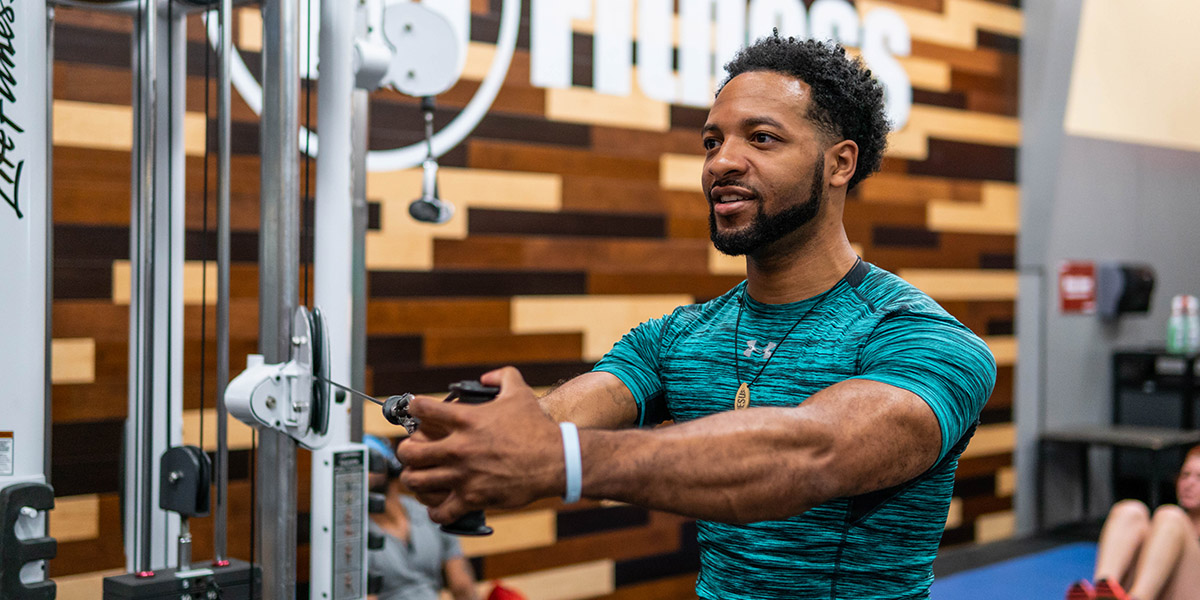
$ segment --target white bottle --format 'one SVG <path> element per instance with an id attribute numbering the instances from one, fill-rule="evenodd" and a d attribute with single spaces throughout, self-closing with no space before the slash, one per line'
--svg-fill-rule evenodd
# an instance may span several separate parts
<path id="1" fill-rule="evenodd" d="M 1200 299 L 1192 295 L 1186 295 L 1184 303 L 1185 304 L 1184 311 L 1185 320 L 1184 351 L 1189 354 L 1197 353 L 1200 349 Z"/>
<path id="2" fill-rule="evenodd" d="M 1182 353 L 1186 352 L 1188 333 L 1188 324 L 1185 313 L 1186 301 L 1184 295 L 1177 295 L 1172 298 L 1171 309 L 1171 314 L 1168 322 L 1166 340 L 1166 349 L 1168 353 Z"/>

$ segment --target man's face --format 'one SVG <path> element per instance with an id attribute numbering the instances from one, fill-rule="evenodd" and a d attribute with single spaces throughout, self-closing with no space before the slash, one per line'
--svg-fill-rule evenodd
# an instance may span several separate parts
<path id="1" fill-rule="evenodd" d="M 824 154 L 821 134 L 806 116 L 810 100 L 809 86 L 796 78 L 770 71 L 757 71 L 740 74 L 725 85 L 715 101 L 703 132 L 703 141 L 707 152 L 702 182 L 709 205 L 710 237 L 719 251 L 732 255 L 753 254 L 813 220 L 819 212 L 824 194 Z"/>

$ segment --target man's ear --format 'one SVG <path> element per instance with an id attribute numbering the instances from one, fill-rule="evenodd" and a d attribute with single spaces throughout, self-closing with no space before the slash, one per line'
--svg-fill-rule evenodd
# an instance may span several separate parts
<path id="1" fill-rule="evenodd" d="M 832 165 L 832 170 L 827 180 L 829 186 L 835 188 L 847 186 L 856 171 L 858 148 L 855 142 L 847 139 L 836 143 L 826 150 L 825 155 L 827 165 Z"/>

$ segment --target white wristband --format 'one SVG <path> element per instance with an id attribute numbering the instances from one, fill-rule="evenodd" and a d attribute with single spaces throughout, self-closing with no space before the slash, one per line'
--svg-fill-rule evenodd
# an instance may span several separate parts
<path id="1" fill-rule="evenodd" d="M 581 451 L 578 431 L 576 425 L 570 422 L 559 422 L 562 437 L 565 466 L 566 487 L 563 501 L 568 504 L 577 502 L 581 499 L 582 483 L 582 464 Z"/>

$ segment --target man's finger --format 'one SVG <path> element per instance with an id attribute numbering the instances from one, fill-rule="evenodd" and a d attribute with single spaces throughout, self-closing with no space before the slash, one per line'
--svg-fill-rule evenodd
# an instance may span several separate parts
<path id="1" fill-rule="evenodd" d="M 430 507 L 428 511 L 431 520 L 443 525 L 452 523 L 469 512 L 477 509 L 465 506 L 459 494 L 455 493 L 451 493 L 444 501 L 436 506 Z"/>
<path id="2" fill-rule="evenodd" d="M 418 430 L 418 433 L 397 446 L 396 457 L 407 470 L 413 467 L 417 469 L 447 464 L 453 461 L 456 457 L 451 453 L 445 438 L 431 439 L 423 435 Z"/>
<path id="3" fill-rule="evenodd" d="M 511 366 L 507 366 L 483 374 L 480 378 L 480 382 L 486 385 L 500 386 L 502 394 L 506 390 L 511 390 L 527 386 L 525 381 L 519 370 Z"/>
<path id="4" fill-rule="evenodd" d="M 455 469 L 447 467 L 437 467 L 424 469 L 406 469 L 401 475 L 401 482 L 405 487 L 414 492 L 425 494 L 449 492 L 461 479 L 460 473 Z"/>
<path id="5" fill-rule="evenodd" d="M 420 420 L 419 430 L 434 429 L 447 431 L 462 427 L 466 424 L 463 408 L 455 403 L 450 403 L 426 396 L 416 396 L 409 402 L 408 413 Z"/>

